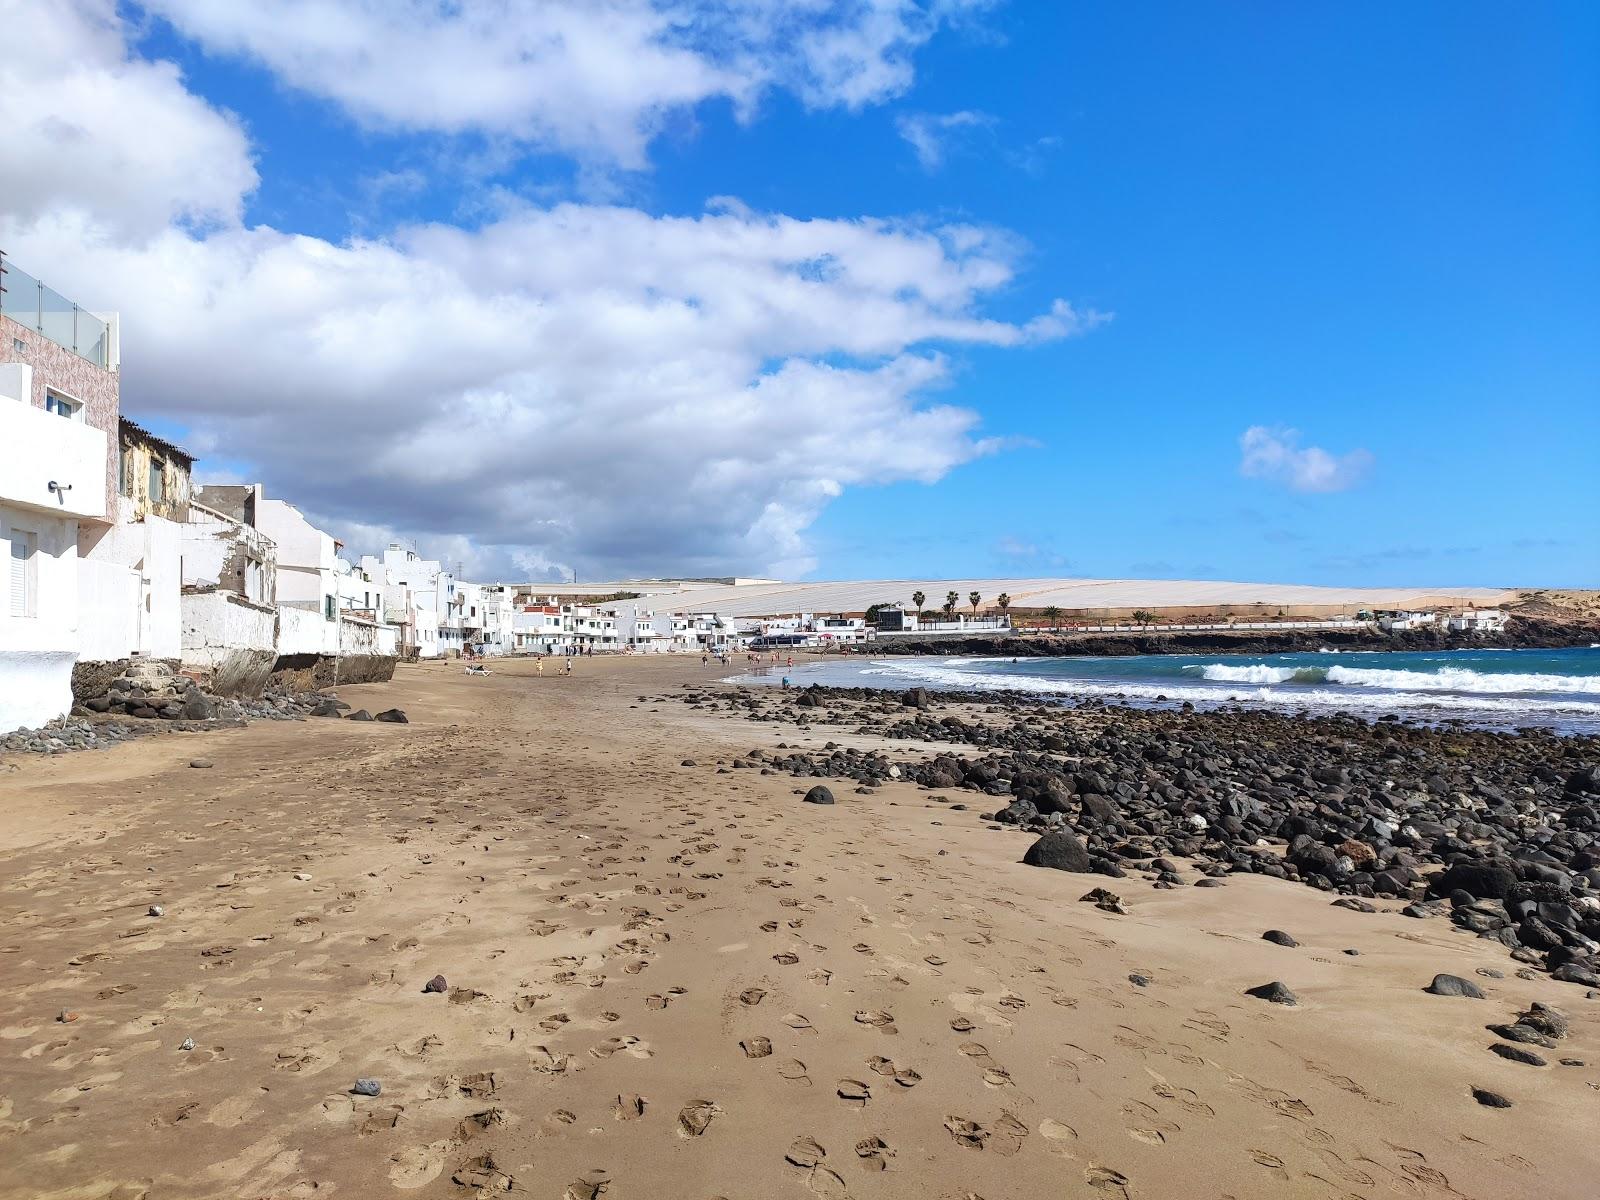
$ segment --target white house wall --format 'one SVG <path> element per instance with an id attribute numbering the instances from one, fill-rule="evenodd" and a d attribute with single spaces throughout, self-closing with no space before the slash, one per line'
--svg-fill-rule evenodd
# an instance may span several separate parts
<path id="1" fill-rule="evenodd" d="M 50 516 L 0 503 L 0 565 L 5 571 L 5 588 L 0 591 L 0 731 L 39 724 L 65 714 L 70 709 L 72 668 L 78 653 L 79 633 L 77 519 Z M 36 553 L 32 556 L 33 616 L 12 616 L 10 604 L 9 577 L 12 538 L 31 532 L 36 540 Z"/>
<path id="2" fill-rule="evenodd" d="M 240 601 L 228 592 L 186 593 L 182 598 L 182 659 L 184 667 L 202 674 L 213 690 L 225 695 L 254 695 L 260 692 L 277 657 L 278 611 Z"/>
<path id="3" fill-rule="evenodd" d="M 82 545 L 88 538 L 80 530 L 81 658 L 85 661 L 115 661 L 136 652 L 158 659 L 177 659 L 181 653 L 181 603 L 184 525 L 155 515 L 133 521 L 131 500 L 117 497 L 118 522 L 106 529 L 90 547 Z M 131 579 L 132 599 L 127 599 Z"/>

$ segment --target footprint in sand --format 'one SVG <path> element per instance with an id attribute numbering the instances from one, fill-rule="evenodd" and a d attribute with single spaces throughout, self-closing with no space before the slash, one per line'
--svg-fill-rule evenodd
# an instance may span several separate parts
<path id="1" fill-rule="evenodd" d="M 881 1171 L 887 1169 L 888 1159 L 894 1157 L 894 1151 L 884 1140 L 876 1136 L 870 1136 L 856 1143 L 855 1151 L 864 1168 L 874 1171 Z"/>
<path id="2" fill-rule="evenodd" d="M 764 1058 L 771 1055 L 772 1049 L 770 1038 L 759 1036 L 746 1039 L 738 1043 L 745 1057 L 752 1059 Z"/>
<path id="3" fill-rule="evenodd" d="M 597 1200 L 609 1190 L 610 1179 L 609 1172 L 602 1169 L 596 1169 L 585 1173 L 582 1177 L 568 1184 L 563 1194 L 563 1200 Z"/>
<path id="4" fill-rule="evenodd" d="M 645 1098 L 636 1094 L 618 1095 L 613 1109 L 615 1118 L 624 1121 L 638 1119 L 644 1115 L 647 1105 Z"/>
<path id="5" fill-rule="evenodd" d="M 704 1134 L 716 1115 L 723 1111 L 715 1102 L 707 1100 L 697 1100 L 681 1109 L 678 1118 L 678 1131 L 680 1136 L 686 1138 L 698 1137 Z"/>
<path id="6" fill-rule="evenodd" d="M 789 1059 L 779 1064 L 776 1071 L 780 1077 L 788 1081 L 799 1083 L 805 1086 L 810 1086 L 811 1081 L 807 1073 L 806 1065 L 798 1059 Z"/>
<path id="7" fill-rule="evenodd" d="M 396 1188 L 413 1189 L 425 1186 L 441 1174 L 446 1156 L 455 1148 L 450 1140 L 442 1140 L 429 1144 L 407 1148 L 392 1156 L 389 1179 Z"/>
<path id="8" fill-rule="evenodd" d="M 1092 1165 L 1085 1172 L 1086 1183 L 1114 1200 L 1131 1200 L 1132 1193 L 1126 1176 L 1108 1167 Z"/>
<path id="9" fill-rule="evenodd" d="M 998 1154 L 1009 1157 L 1019 1152 L 1029 1132 L 1027 1126 L 1011 1113 L 1003 1111 L 1001 1117 L 996 1121 L 989 1144 L 991 1149 Z"/>
<path id="10" fill-rule="evenodd" d="M 839 1098 L 849 1104 L 859 1107 L 865 1107 L 871 1098 L 869 1085 L 863 1081 L 852 1079 L 841 1079 L 836 1086 L 836 1092 Z"/>
<path id="11" fill-rule="evenodd" d="M 373 1110 L 365 1115 L 357 1127 L 358 1135 L 363 1136 L 385 1132 L 395 1128 L 404 1112 L 403 1105 L 392 1105 Z"/>

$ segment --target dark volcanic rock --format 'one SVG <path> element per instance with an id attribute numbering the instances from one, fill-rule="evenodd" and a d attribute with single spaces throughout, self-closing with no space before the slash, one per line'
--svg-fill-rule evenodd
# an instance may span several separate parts
<path id="1" fill-rule="evenodd" d="M 390 723 L 409 723 L 407 715 L 402 709 L 392 708 L 378 713 L 373 720 Z"/>
<path id="2" fill-rule="evenodd" d="M 1283 931 L 1274 929 L 1263 932 L 1262 939 L 1284 947 L 1293 948 L 1300 944 L 1290 935 Z"/>
<path id="3" fill-rule="evenodd" d="M 1505 900 L 1517 886 L 1516 873 L 1506 865 L 1477 863 L 1456 863 L 1432 881 L 1429 888 L 1430 895 L 1447 896 L 1456 891 L 1464 891 L 1474 898 Z"/>
<path id="4" fill-rule="evenodd" d="M 1072 872 L 1087 873 L 1092 869 L 1088 852 L 1082 841 L 1070 833 L 1057 832 L 1043 835 L 1027 850 L 1022 861 L 1024 864 Z"/>
<path id="5" fill-rule="evenodd" d="M 344 719 L 352 721 L 360 721 L 369 722 L 374 720 L 373 716 L 365 709 L 359 709 L 348 714 Z"/>
<path id="6" fill-rule="evenodd" d="M 1489 1048 L 1492 1052 L 1508 1060 L 1532 1066 L 1544 1066 L 1548 1065 L 1546 1060 L 1533 1052 L 1520 1047 L 1497 1042 Z"/>
<path id="7" fill-rule="evenodd" d="M 1297 1005 L 1297 996 L 1284 984 L 1278 980 L 1247 989 L 1245 994 L 1277 1004 L 1289 1006 Z"/>
<path id="8" fill-rule="evenodd" d="M 1425 991 L 1434 995 L 1480 999 L 1484 999 L 1484 993 L 1474 984 L 1467 980 L 1453 975 L 1440 973 L 1436 975 Z"/>
<path id="9" fill-rule="evenodd" d="M 207 720 L 214 719 L 217 714 L 217 707 L 215 702 L 197 690 L 191 690 L 185 697 L 182 708 L 182 716 L 189 720 Z"/>
<path id="10" fill-rule="evenodd" d="M 809 789 L 803 798 L 803 802 L 818 805 L 835 805 L 835 799 L 830 789 L 823 785 L 817 785 Z"/>
<path id="11" fill-rule="evenodd" d="M 1504 1109 L 1512 1107 L 1512 1101 L 1500 1094 L 1487 1089 L 1473 1087 L 1471 1091 L 1474 1098 L 1479 1104 L 1487 1107 Z"/>

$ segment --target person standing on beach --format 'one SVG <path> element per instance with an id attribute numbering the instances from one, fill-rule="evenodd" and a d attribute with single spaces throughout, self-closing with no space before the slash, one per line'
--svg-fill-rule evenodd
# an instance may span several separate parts
<path id="1" fill-rule="evenodd" d="M 537 675 L 542 678 L 544 671 L 544 656 L 541 654 L 537 657 L 536 670 Z"/>

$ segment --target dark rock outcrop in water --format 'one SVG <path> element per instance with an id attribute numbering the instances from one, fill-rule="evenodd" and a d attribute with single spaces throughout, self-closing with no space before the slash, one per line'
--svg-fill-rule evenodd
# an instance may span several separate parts
<path id="1" fill-rule="evenodd" d="M 1434 628 L 1385 633 L 1373 628 L 1317 630 L 1161 631 L 1134 633 L 1032 633 L 1006 636 L 890 637 L 847 649 L 876 656 L 909 655 L 1044 657 L 1115 656 L 1204 653 L 1261 654 L 1312 652 L 1322 649 L 1420 651 L 1527 648 L 1565 648 L 1590 645 L 1598 639 L 1593 626 L 1513 617 L 1501 633 L 1466 633 Z"/>
<path id="2" fill-rule="evenodd" d="M 1548 970 L 1555 979 L 1595 988 L 1600 979 L 1600 738 L 1361 720 L 1350 716 L 1299 717 L 1271 710 L 1224 708 L 1209 712 L 1043 704 L 1013 695 L 941 692 L 908 707 L 902 693 L 815 686 L 799 693 L 762 689 L 689 687 L 673 700 L 815 731 L 821 726 L 906 744 L 904 753 L 848 748 L 753 750 L 730 764 L 811 779 L 850 780 L 867 791 L 898 779 L 922 785 L 935 803 L 950 803 L 955 792 L 979 797 L 985 815 L 1058 847 L 1057 834 L 1083 847 L 1067 868 L 1117 876 L 1139 871 L 1162 887 L 1215 883 L 1232 873 L 1266 874 L 1336 894 L 1340 903 L 1369 911 L 1382 899 L 1409 918 L 1446 920 L 1465 933 L 1500 942 L 1518 961 Z"/>

